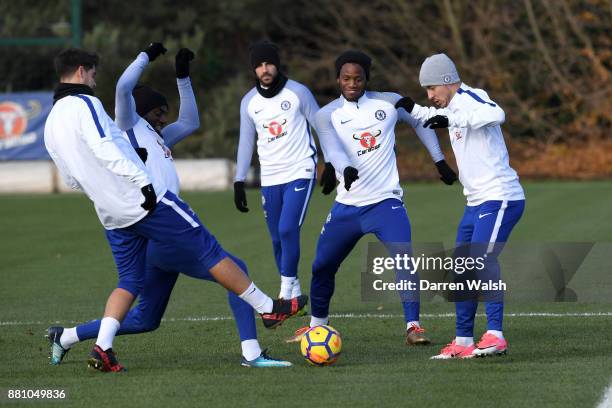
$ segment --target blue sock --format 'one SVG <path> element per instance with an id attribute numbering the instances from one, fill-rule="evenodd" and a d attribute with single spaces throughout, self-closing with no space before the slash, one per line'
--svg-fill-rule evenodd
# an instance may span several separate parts
<path id="1" fill-rule="evenodd" d="M 456 309 L 456 337 L 473 337 L 474 325 L 475 316 L 478 305 L 477 301 L 458 301 L 455 303 Z"/>

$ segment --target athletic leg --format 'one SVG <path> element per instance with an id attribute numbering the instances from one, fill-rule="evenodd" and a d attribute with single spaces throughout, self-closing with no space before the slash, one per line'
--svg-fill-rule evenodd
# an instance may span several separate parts
<path id="1" fill-rule="evenodd" d="M 381 242 L 386 244 L 391 256 L 408 254 L 410 257 L 412 254 L 410 247 L 411 239 L 411 228 L 408 216 L 402 201 L 395 199 L 388 199 L 371 206 L 363 207 L 361 216 L 362 230 L 365 233 L 373 233 Z M 402 295 L 402 302 L 406 323 L 413 323 L 419 326 L 419 307 L 418 292 L 414 293 L 410 292 Z M 398 271 L 398 273 L 408 279 L 413 279 L 418 283 L 418 275 L 413 275 L 408 272 Z"/>
<path id="2" fill-rule="evenodd" d="M 318 323 L 325 323 L 328 317 L 330 301 L 335 289 L 335 275 L 340 265 L 363 235 L 359 224 L 358 207 L 349 206 L 335 202 L 322 229 L 317 246 L 315 259 L 312 266 L 311 294 L 312 310 L 312 316 L 311 325 Z"/>
<path id="3" fill-rule="evenodd" d="M 482 251 L 486 251 L 485 269 L 486 273 L 485 279 L 496 281 L 501 277 L 498 258 L 514 227 L 521 217 L 524 210 L 525 200 L 516 201 L 488 201 L 481 205 L 478 217 L 475 221 L 474 233 L 471 241 Z M 484 296 L 494 301 L 485 301 L 487 317 L 487 327 L 489 331 L 502 332 L 503 318 L 503 299 L 503 293 L 489 293 Z"/>
<path id="4" fill-rule="evenodd" d="M 303 296 L 286 300 L 278 299 L 274 301 L 257 287 L 244 272 L 226 253 L 215 238 L 202 224 L 196 215 L 186 203 L 168 191 L 151 216 L 146 218 L 149 222 L 136 224 L 143 235 L 151 237 L 151 241 L 156 243 L 156 250 L 148 261 L 164 270 L 180 271 L 191 276 L 209 272 L 219 284 L 238 295 L 261 315 L 262 321 L 267 328 L 274 328 L 301 310 L 306 304 L 309 297 Z"/>
<path id="5" fill-rule="evenodd" d="M 473 343 L 473 335 L 475 315 L 477 310 L 478 304 L 477 300 L 461 300 L 455 299 L 456 317 L 456 338 L 465 338 L 465 343 Z M 464 212 L 463 216 L 458 226 L 456 240 L 456 249 L 453 255 L 455 258 L 460 257 L 469 256 L 469 253 L 462 253 L 469 250 L 468 244 L 471 242 L 474 230 L 474 219 L 477 215 L 478 207 L 474 207 L 466 206 Z M 459 344 L 465 346 L 470 344 Z"/>
<path id="6" fill-rule="evenodd" d="M 178 277 L 178 273 L 169 272 L 165 272 L 151 266 L 148 266 L 143 288 L 138 299 L 138 304 L 128 312 L 119 329 L 117 335 L 135 334 L 152 331 L 158 328 L 168 303 L 173 288 Z M 78 337 L 78 341 L 82 341 L 96 337 L 100 326 L 100 320 L 95 320 L 76 326 L 76 332 Z M 73 344 L 66 344 L 68 349 Z"/>
<path id="7" fill-rule="evenodd" d="M 472 358 L 475 349 L 473 335 L 475 316 L 478 304 L 474 298 L 474 295 L 465 291 L 455 291 L 453 294 L 455 303 L 456 315 L 456 337 L 451 343 L 441 349 L 441 353 L 430 358 L 434 359 L 455 359 Z M 478 207 L 471 206 L 466 206 L 457 230 L 456 243 L 456 247 L 452 258 L 466 257 L 471 256 L 469 243 L 471 242 L 474 229 L 474 219 L 478 211 Z M 458 274 L 453 270 L 453 278 L 454 282 L 464 282 L 467 277 L 463 274 Z"/>
<path id="8" fill-rule="evenodd" d="M 297 276 L 300 253 L 300 231 L 311 195 L 314 183 L 314 179 L 298 179 L 285 185 L 283 193 L 282 206 L 278 228 L 282 251 L 281 264 L 281 292 L 279 297 L 284 298 L 289 298 L 294 297 L 301 293 Z"/>
<path id="9" fill-rule="evenodd" d="M 106 306 L 104 316 L 101 321 L 96 342 L 90 354 L 88 365 L 93 368 L 102 371 L 111 371 L 116 372 L 126 370 L 123 366 L 119 364 L 112 349 L 113 341 L 122 321 L 129 310 L 131 305 L 142 289 L 145 273 L 145 260 L 147 244 L 146 238 L 127 227 L 113 230 L 106 230 L 106 236 L 109 243 L 116 263 L 119 276 L 118 286 L 109 297 Z"/>
<path id="10" fill-rule="evenodd" d="M 279 225 L 283 203 L 283 185 L 277 185 L 273 186 L 266 186 L 261 188 L 262 200 L 262 205 L 267 226 L 272 240 L 273 252 L 279 274 L 282 276 L 282 253 L 281 238 L 279 232 Z"/>

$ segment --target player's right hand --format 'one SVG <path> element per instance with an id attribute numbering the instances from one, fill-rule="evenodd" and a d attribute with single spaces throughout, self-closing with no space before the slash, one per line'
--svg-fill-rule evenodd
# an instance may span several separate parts
<path id="1" fill-rule="evenodd" d="M 167 50 L 163 45 L 163 44 L 158 42 L 154 42 L 149 44 L 147 48 L 142 52 L 144 52 L 148 55 L 149 59 L 150 62 L 154 61 L 159 55 L 164 54 L 168 51 Z"/>
<path id="2" fill-rule="evenodd" d="M 440 178 L 444 183 L 448 185 L 452 185 L 457 179 L 457 175 L 453 169 L 452 169 L 447 163 L 444 159 L 435 163 L 436 166 L 441 177 Z"/>
<path id="3" fill-rule="evenodd" d="M 409 113 L 411 113 L 414 107 L 415 103 L 410 97 L 407 96 L 402 98 L 396 102 L 395 107 L 396 109 L 403 108 Z"/>
<path id="4" fill-rule="evenodd" d="M 244 182 L 240 181 L 234 182 L 234 200 L 236 208 L 241 212 L 248 212 L 249 210 L 247 206 L 246 194 L 244 186 Z"/>
<path id="5" fill-rule="evenodd" d="M 344 169 L 343 175 L 344 177 L 344 185 L 346 190 L 349 191 L 353 182 L 355 182 L 359 178 L 358 174 L 358 170 L 353 167 L 349 166 Z"/>
<path id="6" fill-rule="evenodd" d="M 141 188 L 141 191 L 145 199 L 141 206 L 141 207 L 147 211 L 152 212 L 155 208 L 157 204 L 157 196 L 151 183 Z"/>
<path id="7" fill-rule="evenodd" d="M 323 188 L 322 187 L 322 192 L 325 196 L 329 194 L 335 189 L 337 182 L 335 170 L 331 162 L 326 162 L 324 170 L 321 177 L 320 184 Z"/>
<path id="8" fill-rule="evenodd" d="M 437 115 L 428 119 L 423 125 L 423 127 L 427 128 L 428 127 L 431 129 L 435 129 L 448 128 L 449 124 L 449 120 L 447 116 L 441 115 Z"/>

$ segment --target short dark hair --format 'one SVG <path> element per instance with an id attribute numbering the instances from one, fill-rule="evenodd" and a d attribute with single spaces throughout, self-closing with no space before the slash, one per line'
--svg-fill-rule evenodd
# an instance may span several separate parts
<path id="1" fill-rule="evenodd" d="M 63 51 L 56 56 L 54 62 L 56 73 L 61 78 L 71 74 L 77 70 L 79 66 L 83 66 L 87 71 L 98 65 L 99 59 L 98 55 L 81 49 L 70 48 Z"/>
<path id="2" fill-rule="evenodd" d="M 368 55 L 361 51 L 355 50 L 348 50 L 339 55 L 336 60 L 335 63 L 337 74 L 337 79 L 340 75 L 340 72 L 343 65 L 347 63 L 354 63 L 360 65 L 364 71 L 367 80 L 369 80 L 371 64 L 372 62 L 371 58 Z"/>

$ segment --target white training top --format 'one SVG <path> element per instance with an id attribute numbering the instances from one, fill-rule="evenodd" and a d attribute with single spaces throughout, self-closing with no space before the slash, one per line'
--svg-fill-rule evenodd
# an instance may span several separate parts
<path id="1" fill-rule="evenodd" d="M 128 141 L 122 137 L 121 132 L 104 110 L 102 104 L 96 97 L 81 94 L 63 97 L 55 103 L 46 121 L 44 133 L 45 146 L 63 178 L 70 187 L 81 190 L 92 200 L 101 223 L 107 229 L 123 228 L 135 223 L 148 214 L 140 205 L 145 201 L 140 188 L 152 183 L 159 201 L 166 191 L 163 185 L 152 178 Z"/>
<path id="2" fill-rule="evenodd" d="M 165 145 L 164 140 L 146 120 L 140 117 L 134 126 L 123 133 L 123 137 L 127 137 L 133 148 L 141 147 L 147 149 L 147 155 L 146 166 L 155 180 L 162 180 L 166 189 L 179 196 L 179 179 L 170 149 Z"/>
<path id="3" fill-rule="evenodd" d="M 163 181 L 167 189 L 178 196 L 180 184 L 178 175 L 169 146 L 172 146 L 197 130 L 200 126 L 198 109 L 189 77 L 177 79 L 180 101 L 179 113 L 177 121 L 167 125 L 161 131 L 161 135 L 144 119 L 138 115 L 135 102 L 132 93 L 134 88 L 149 62 L 148 55 L 142 51 L 133 62 L 128 66 L 119 79 L 116 87 L 115 108 L 115 119 L 117 126 L 123 131 L 123 136 L 128 139 L 133 148 L 141 147 L 146 149 L 148 154 L 146 164 L 154 179 Z"/>
<path id="4" fill-rule="evenodd" d="M 272 98 L 262 97 L 255 87 L 242 98 L 240 112 L 240 134 L 235 181 L 244 181 L 252 158 L 255 132 L 257 135 L 257 150 L 261 166 L 261 186 L 267 186 L 282 184 L 301 178 L 308 179 L 314 178 L 317 159 L 316 147 L 309 127 L 314 124 L 314 116 L 318 109 L 318 105 L 312 94 L 304 85 L 289 79 L 282 90 Z"/>
<path id="5" fill-rule="evenodd" d="M 365 206 L 391 198 L 402 199 L 403 191 L 400 185 L 395 153 L 395 126 L 398 121 L 404 121 L 413 127 L 422 143 L 426 146 L 435 163 L 444 159 L 435 132 L 430 129 L 423 128 L 421 124 L 404 110 L 396 110 L 395 103 L 402 97 L 398 94 L 386 92 L 367 92 L 356 102 L 350 102 L 342 96 L 322 108 L 316 115 L 316 126 L 321 144 L 336 170 L 339 181 L 336 201 L 343 204 L 357 206 Z M 359 178 L 352 185 L 349 191 L 344 188 L 343 171 L 348 165 L 357 169 Z"/>
<path id="6" fill-rule="evenodd" d="M 423 107 L 415 104 L 412 114 L 416 118 L 424 120 L 437 115 L 443 115 L 449 118 L 449 134 L 459 171 L 459 180 L 463 184 L 468 206 L 476 206 L 490 200 L 524 200 L 525 196 L 516 171 L 510 167 L 508 153 L 500 126 L 505 120 L 505 114 L 499 105 L 492 101 L 484 90 L 473 88 L 462 83 L 459 89 L 446 108 L 440 109 Z"/>

